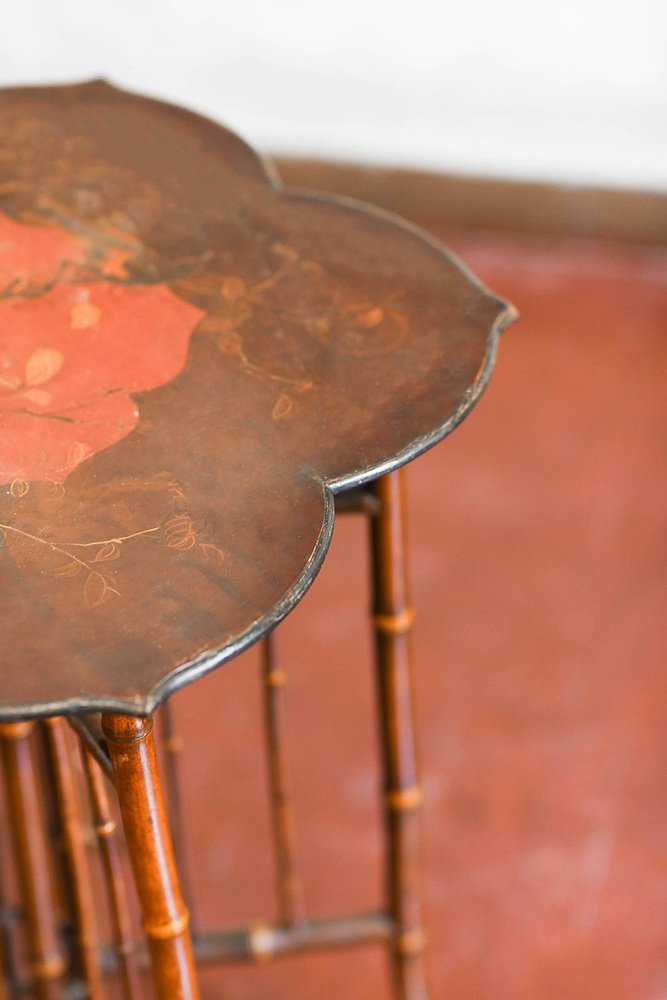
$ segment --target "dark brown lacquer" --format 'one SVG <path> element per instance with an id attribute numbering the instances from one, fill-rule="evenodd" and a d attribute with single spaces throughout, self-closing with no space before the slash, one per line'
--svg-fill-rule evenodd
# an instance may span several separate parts
<path id="1" fill-rule="evenodd" d="M 474 404 L 490 373 L 498 333 L 513 315 L 507 305 L 485 291 L 440 245 L 390 215 L 340 199 L 284 190 L 250 149 L 225 129 L 183 110 L 95 82 L 78 86 L 6 90 L 0 93 L 0 581 L 2 603 L 0 716 L 7 718 L 97 710 L 145 714 L 171 691 L 214 667 L 266 632 L 304 593 L 322 561 L 332 529 L 332 494 L 402 464 L 448 433 Z"/>

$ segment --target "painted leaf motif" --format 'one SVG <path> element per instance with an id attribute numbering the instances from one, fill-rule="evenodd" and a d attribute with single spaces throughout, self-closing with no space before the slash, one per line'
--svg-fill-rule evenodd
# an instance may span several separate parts
<path id="1" fill-rule="evenodd" d="M 185 534 L 170 536 L 167 542 L 167 547 L 181 551 L 189 550 L 195 546 L 197 542 L 196 536 L 192 531 Z"/>
<path id="2" fill-rule="evenodd" d="M 59 372 L 64 362 L 63 354 L 55 348 L 38 348 L 31 354 L 26 363 L 25 380 L 26 386 L 33 387 L 46 383 Z"/>
<path id="3" fill-rule="evenodd" d="M 306 260 L 301 263 L 301 270 L 305 273 L 318 277 L 324 275 L 324 269 L 318 262 L 311 260 Z"/>
<path id="4" fill-rule="evenodd" d="M 284 258 L 289 261 L 296 262 L 299 258 L 299 253 L 295 248 L 285 244 L 279 243 L 274 243 L 271 249 L 275 254 Z"/>
<path id="5" fill-rule="evenodd" d="M 71 311 L 70 318 L 70 324 L 72 329 L 77 330 L 87 329 L 97 324 L 101 316 L 101 310 L 96 306 L 89 302 L 81 302 L 74 305 Z"/>
<path id="6" fill-rule="evenodd" d="M 111 541 L 103 546 L 97 553 L 93 561 L 96 562 L 108 561 L 117 559 L 120 555 L 120 547 L 117 542 Z"/>
<path id="7" fill-rule="evenodd" d="M 194 547 L 197 543 L 197 539 L 192 519 L 186 514 L 175 514 L 166 521 L 165 526 L 165 540 L 167 547 L 182 551 L 188 550 Z"/>
<path id="8" fill-rule="evenodd" d="M 82 568 L 82 564 L 74 560 L 73 560 L 50 571 L 50 575 L 60 577 L 73 577 L 77 575 Z"/>
<path id="9" fill-rule="evenodd" d="M 278 420 L 283 419 L 289 416 L 293 409 L 294 404 L 292 398 L 286 394 L 281 394 L 273 408 L 272 415 L 274 420 Z"/>
<path id="10" fill-rule="evenodd" d="M 31 403 L 38 407 L 43 408 L 50 406 L 53 401 L 53 397 L 51 393 L 46 390 L 37 388 L 33 388 L 27 390 L 22 393 L 22 396 Z"/>
<path id="11" fill-rule="evenodd" d="M 69 465 L 75 466 L 92 454 L 92 449 L 86 444 L 82 442 L 76 442 L 70 449 L 68 455 Z"/>
<path id="12" fill-rule="evenodd" d="M 245 281 L 237 276 L 231 275 L 225 277 L 221 284 L 221 293 L 224 298 L 230 300 L 235 300 L 240 298 L 247 293 L 247 287 Z"/>
<path id="13" fill-rule="evenodd" d="M 230 354 L 242 354 L 243 344 L 241 337 L 235 330 L 228 330 L 220 333 L 217 340 L 218 349 L 223 353 Z"/>
<path id="14" fill-rule="evenodd" d="M 220 547 L 212 543 L 200 543 L 200 549 L 208 559 L 220 566 L 225 562 L 225 553 Z"/>
<path id="15" fill-rule="evenodd" d="M 87 578 L 84 587 L 84 598 L 86 603 L 89 608 L 94 608 L 102 604 L 117 592 L 110 587 L 105 577 L 100 573 L 96 571 L 92 571 Z"/>
<path id="16" fill-rule="evenodd" d="M 355 317 L 355 325 L 363 329 L 372 329 L 378 326 L 382 321 L 384 317 L 384 310 L 380 307 L 374 307 L 363 312 Z"/>
<path id="17" fill-rule="evenodd" d="M 22 480 L 15 479 L 10 486 L 10 494 L 13 498 L 18 499 L 22 498 L 28 493 L 30 488 L 29 483 Z"/>

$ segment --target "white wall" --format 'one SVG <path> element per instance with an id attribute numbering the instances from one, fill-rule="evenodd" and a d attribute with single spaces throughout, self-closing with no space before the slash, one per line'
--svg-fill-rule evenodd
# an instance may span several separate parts
<path id="1" fill-rule="evenodd" d="M 667 188 L 667 0 L 381 0 L 157 0 L 0 0 L 0 84 L 71 80 L 103 75 L 119 84 L 171 99 L 226 121 L 260 149 L 483 173 L 629 186 Z"/>

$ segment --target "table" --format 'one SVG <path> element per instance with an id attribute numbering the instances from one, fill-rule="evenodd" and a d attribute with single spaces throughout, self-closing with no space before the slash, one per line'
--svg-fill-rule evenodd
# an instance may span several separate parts
<path id="1" fill-rule="evenodd" d="M 94 909 L 65 717 L 87 747 L 85 767 L 108 877 L 121 966 L 128 932 L 123 923 L 103 770 L 114 779 L 160 998 L 198 996 L 186 907 L 182 899 L 155 757 L 151 718 L 168 696 L 266 637 L 267 728 L 272 757 L 278 846 L 287 886 L 291 865 L 288 806 L 281 794 L 279 671 L 272 662 L 270 633 L 311 585 L 325 555 L 333 527 L 335 502 L 367 511 L 373 524 L 374 608 L 384 739 L 390 877 L 386 913 L 358 931 L 392 944 L 399 997 L 424 997 L 417 887 L 412 871 L 417 833 L 407 835 L 420 798 L 414 763 L 407 643 L 411 612 L 406 594 L 398 468 L 446 436 L 473 407 L 490 376 L 499 334 L 514 316 L 512 308 L 486 290 L 437 241 L 385 212 L 336 197 L 283 189 L 271 168 L 234 134 L 196 114 L 95 81 L 75 86 L 9 89 L 0 92 L 0 506 L 0 572 L 2 595 L 0 730 L 7 796 L 35 984 L 43 996 L 71 965 L 59 935 L 48 874 L 52 848 L 38 810 L 45 789 L 30 744 L 43 736 L 66 850 L 80 960 L 92 996 L 103 996 L 100 950 L 88 932 Z M 254 950 L 311 934 L 319 944 L 345 934 L 338 923 L 313 926 L 288 907 L 272 942 L 255 934 Z M 126 996 L 137 986 L 125 968 Z"/>

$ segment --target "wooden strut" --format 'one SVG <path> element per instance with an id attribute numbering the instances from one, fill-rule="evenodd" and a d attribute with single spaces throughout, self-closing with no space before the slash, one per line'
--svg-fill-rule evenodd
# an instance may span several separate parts
<path id="1" fill-rule="evenodd" d="M 86 747 L 107 777 L 111 780 L 112 776 L 111 762 L 107 752 L 101 725 L 101 715 L 97 713 L 88 713 L 80 715 L 68 717 L 66 721 L 79 738 L 80 743 Z"/>
<path id="2" fill-rule="evenodd" d="M 392 920 L 385 913 L 369 913 L 350 916 L 304 920 L 298 925 L 290 927 L 274 923 L 258 923 L 233 930 L 206 932 L 195 937 L 195 952 L 201 963 L 243 961 L 260 962 L 281 956 L 320 948 L 343 947 L 392 940 L 394 928 Z"/>
<path id="3" fill-rule="evenodd" d="M 373 615 L 385 797 L 384 801 L 387 836 L 387 859 L 386 880 L 388 905 L 395 929 L 392 942 L 392 963 L 397 1000 L 427 1000 L 427 991 L 422 953 L 424 945 L 422 926 L 419 869 L 421 846 L 420 814 L 421 792 L 418 780 L 415 748 L 409 634 L 413 619 L 408 590 L 404 509 L 404 480 L 402 472 L 395 472 L 378 479 L 371 487 L 378 507 L 370 522 L 370 540 L 372 571 Z"/>
<path id="4" fill-rule="evenodd" d="M 137 1000 L 141 995 L 141 985 L 136 957 L 137 942 L 134 938 L 129 903 L 117 840 L 117 826 L 113 816 L 106 778 L 90 751 L 82 747 L 82 757 L 87 780 L 95 829 L 108 893 L 115 954 L 118 960 L 123 1000 Z"/>
<path id="5" fill-rule="evenodd" d="M 277 922 L 255 922 L 247 926 L 202 932 L 193 935 L 194 952 L 198 962 L 203 964 L 247 962 L 259 963 L 297 953 L 326 948 L 357 946 L 373 943 L 392 942 L 395 931 L 394 922 L 386 912 L 371 912 L 344 916 L 308 919 L 290 928 Z M 116 948 L 106 950 L 104 963 L 107 970 L 115 970 L 119 966 Z M 147 958 L 140 947 L 138 956 L 143 967 Z"/>
<path id="6" fill-rule="evenodd" d="M 286 927 L 296 927 L 305 920 L 302 883 L 296 860 L 294 822 L 293 809 L 283 739 L 285 729 L 284 700 L 285 670 L 279 665 L 276 634 L 274 630 L 266 636 L 262 644 L 262 670 L 266 743 L 269 769 L 271 812 L 276 859 L 280 923 Z"/>
<path id="7" fill-rule="evenodd" d="M 200 996 L 193 957 L 188 912 L 182 897 L 167 820 L 166 807 L 158 773 L 152 719 L 108 714 L 102 717 L 103 730 L 107 740 L 129 854 L 142 912 L 143 926 L 148 938 L 153 970 L 153 978 L 158 1000 L 199 1000 Z"/>
<path id="8" fill-rule="evenodd" d="M 96 905 L 87 853 L 85 825 L 83 820 L 70 747 L 67 738 L 68 730 L 63 718 L 53 717 L 44 721 L 55 785 L 57 806 L 63 838 L 73 902 L 78 953 L 90 1000 L 104 1000 L 105 993 L 100 961 L 100 945 L 97 926 Z"/>
<path id="9" fill-rule="evenodd" d="M 25 912 L 30 968 L 39 1000 L 50 1000 L 58 993 L 58 981 L 64 974 L 66 965 L 58 934 L 54 895 L 50 872 L 49 852 L 43 815 L 40 806 L 37 777 L 31 742 L 35 727 L 35 722 L 0 723 L 0 745 L 8 806 L 8 824 L 13 847 L 22 902 Z"/>

